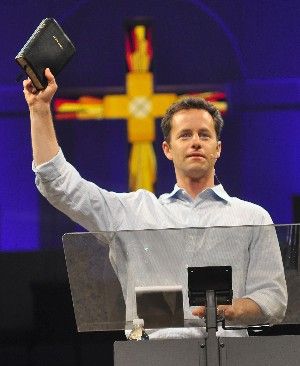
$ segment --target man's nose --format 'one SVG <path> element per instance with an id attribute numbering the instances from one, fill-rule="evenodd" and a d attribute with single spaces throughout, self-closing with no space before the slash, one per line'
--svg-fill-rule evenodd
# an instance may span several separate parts
<path id="1" fill-rule="evenodd" d="M 192 138 L 192 146 L 195 147 L 200 147 L 201 145 L 201 140 L 198 134 L 194 134 Z"/>

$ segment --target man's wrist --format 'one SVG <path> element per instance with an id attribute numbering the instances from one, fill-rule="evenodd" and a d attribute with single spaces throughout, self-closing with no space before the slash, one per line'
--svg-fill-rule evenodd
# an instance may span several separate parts
<path id="1" fill-rule="evenodd" d="M 29 109 L 30 113 L 32 113 L 36 115 L 46 115 L 50 113 L 51 113 L 51 103 L 49 102 L 38 102 L 31 105 L 29 105 Z"/>

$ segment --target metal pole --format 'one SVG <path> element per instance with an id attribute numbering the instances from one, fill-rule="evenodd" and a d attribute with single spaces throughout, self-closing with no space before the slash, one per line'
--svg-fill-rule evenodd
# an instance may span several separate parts
<path id="1" fill-rule="evenodd" d="M 217 310 L 216 305 L 215 290 L 206 290 L 206 329 L 207 333 L 206 344 L 206 362 L 207 366 L 220 366 L 219 349 L 218 339 L 216 335 L 217 329 Z"/>

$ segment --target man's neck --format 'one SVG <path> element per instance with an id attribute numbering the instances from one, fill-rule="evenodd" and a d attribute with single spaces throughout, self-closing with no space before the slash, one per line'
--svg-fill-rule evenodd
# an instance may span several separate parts
<path id="1" fill-rule="evenodd" d="M 189 177 L 187 177 L 179 179 L 177 178 L 177 185 L 181 188 L 185 190 L 193 199 L 200 193 L 205 190 L 205 189 L 214 187 L 214 177 L 194 179 Z"/>

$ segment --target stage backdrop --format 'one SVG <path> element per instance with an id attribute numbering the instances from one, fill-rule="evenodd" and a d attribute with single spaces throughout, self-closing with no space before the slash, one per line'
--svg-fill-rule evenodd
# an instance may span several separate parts
<path id="1" fill-rule="evenodd" d="M 260 204 L 268 210 L 276 223 L 293 223 L 293 197 L 300 196 L 300 140 L 299 47 L 299 6 L 297 0 L 251 1 L 152 0 L 144 2 L 138 0 L 66 1 L 24 1 L 3 2 L 1 15 L 0 102 L 1 175 L 0 186 L 0 251 L 23 251 L 60 246 L 62 233 L 81 229 L 48 205 L 35 190 L 31 164 L 30 133 L 27 108 L 23 99 L 22 86 L 14 81 L 19 70 L 13 59 L 42 18 L 53 17 L 60 22 L 77 47 L 76 56 L 57 79 L 61 89 L 84 88 L 94 94 L 95 88 L 125 88 L 124 36 L 124 20 L 138 16 L 150 18 L 153 26 L 154 68 L 155 86 L 167 89 L 175 85 L 208 84 L 220 85 L 226 89 L 229 107 L 225 120 L 222 157 L 217 166 L 218 177 L 230 194 Z M 122 120 L 96 121 L 70 121 L 55 122 L 59 141 L 67 157 L 79 170 L 84 177 L 107 189 L 122 192 L 128 189 L 127 161 L 129 149 L 126 134 L 126 123 Z M 158 162 L 157 194 L 172 190 L 175 180 L 171 165 L 163 156 L 161 150 L 162 138 L 157 120 L 157 137 L 154 144 Z"/>

